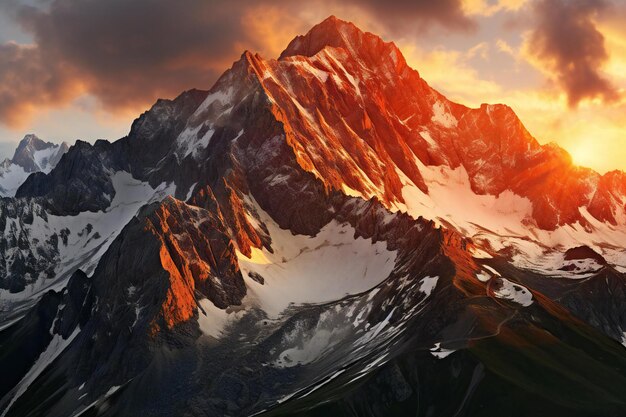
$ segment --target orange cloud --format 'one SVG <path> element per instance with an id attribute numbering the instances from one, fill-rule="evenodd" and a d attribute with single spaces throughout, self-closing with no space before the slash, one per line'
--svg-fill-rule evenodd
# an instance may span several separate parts
<path id="1" fill-rule="evenodd" d="M 0 118 L 5 124 L 15 127 L 23 125 L 28 119 L 29 115 L 40 106 L 54 106 L 65 102 L 80 93 L 83 89 L 82 83 L 74 77 L 71 71 L 67 70 L 57 63 L 43 61 L 40 48 L 35 45 L 20 45 L 13 42 L 0 44 Z"/>

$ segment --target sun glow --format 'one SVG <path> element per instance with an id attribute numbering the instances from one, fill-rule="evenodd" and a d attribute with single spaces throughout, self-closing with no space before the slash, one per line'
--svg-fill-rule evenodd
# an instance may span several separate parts
<path id="1" fill-rule="evenodd" d="M 571 156 L 574 164 L 585 167 L 590 167 L 594 166 L 599 165 L 601 161 L 598 161 L 596 149 L 595 151 L 593 144 L 594 143 L 590 143 L 587 139 L 587 141 L 579 141 L 576 145 L 571 146 L 567 149 Z"/>

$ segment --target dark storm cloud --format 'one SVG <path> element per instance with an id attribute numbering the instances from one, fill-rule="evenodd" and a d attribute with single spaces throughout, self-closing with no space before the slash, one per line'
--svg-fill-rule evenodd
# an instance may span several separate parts
<path id="1" fill-rule="evenodd" d="M 567 94 L 569 105 L 574 107 L 583 99 L 599 97 L 606 101 L 612 101 L 618 97 L 617 89 L 599 72 L 609 57 L 604 43 L 604 38 L 595 25 L 594 19 L 598 13 L 606 11 L 611 5 L 603 0 L 540 0 L 535 5 L 535 14 L 538 23 L 530 39 L 531 53 L 547 66 L 549 70 L 555 73 L 556 80 Z"/>
<path id="2" fill-rule="evenodd" d="M 34 107 L 63 104 L 83 91 L 96 96 L 108 110 L 118 110 L 146 104 L 160 97 L 170 97 L 190 87 L 208 88 L 217 77 L 244 49 L 265 50 L 267 40 L 249 29 L 265 24 L 265 12 L 270 11 L 280 16 L 276 24 L 281 25 L 298 13 L 303 5 L 287 0 L 270 0 L 262 3 L 251 0 L 132 0 L 28 0 L 6 0 L 0 7 L 15 18 L 34 40 L 34 45 L 27 47 L 9 43 L 0 46 L 0 122 L 16 123 Z M 422 29 L 434 23 L 457 30 L 468 30 L 474 25 L 463 13 L 459 0 L 406 0 L 381 2 L 375 0 L 339 2 L 332 0 L 318 0 L 308 3 L 308 7 L 331 8 L 349 3 L 363 10 L 391 29 L 397 29 L 399 24 Z M 303 25 L 298 30 L 307 30 Z"/>
<path id="3" fill-rule="evenodd" d="M 74 69 L 72 76 L 90 92 L 98 97 L 109 108 L 132 105 L 143 102 L 160 94 L 171 95 L 193 86 L 208 87 L 217 74 L 217 68 L 224 64 L 224 58 L 232 59 L 236 43 L 245 39 L 241 26 L 240 17 L 226 6 L 217 7 L 211 2 L 196 0 L 171 1 L 167 0 L 55 0 L 46 12 L 34 7 L 22 7 L 17 17 L 25 29 L 34 35 L 38 60 L 41 64 L 61 62 Z"/>
<path id="4" fill-rule="evenodd" d="M 388 31 L 404 31 L 413 28 L 419 30 L 427 30 L 435 23 L 453 30 L 468 31 L 476 28 L 476 23 L 464 13 L 461 0 L 394 0 L 390 1 L 376 0 L 354 0 L 346 2 L 371 12 L 372 16 L 386 24 Z"/>

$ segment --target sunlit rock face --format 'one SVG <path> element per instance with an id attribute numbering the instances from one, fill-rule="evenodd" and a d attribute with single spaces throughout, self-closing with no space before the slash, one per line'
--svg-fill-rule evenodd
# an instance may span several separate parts
<path id="1" fill-rule="evenodd" d="M 50 172 L 33 173 L 17 188 L 16 197 L 0 200 L 0 251 L 0 369 L 6 370 L 0 385 L 0 409 L 4 415 L 207 416 L 288 415 L 332 416 L 437 415 L 619 415 L 626 407 L 622 390 L 626 383 L 626 317 L 622 309 L 626 290 L 624 173 L 600 174 L 575 166 L 560 147 L 539 145 L 507 105 L 486 105 L 474 110 L 447 100 L 410 68 L 396 46 L 333 16 L 292 41 L 276 61 L 246 51 L 209 91 L 189 90 L 173 100 L 160 100 L 134 122 L 128 136 L 114 142 L 75 143 Z"/>
<path id="2" fill-rule="evenodd" d="M 459 168 L 466 172 L 473 193 L 497 196 L 508 190 L 531 201 L 533 205 L 532 219 L 540 229 L 552 230 L 563 225 L 586 221 L 579 211 L 585 207 L 598 221 L 624 224 L 623 188 L 625 184 L 623 174 L 611 173 L 601 176 L 591 170 L 575 166 L 565 151 L 551 144 L 542 146 L 529 134 L 511 109 L 503 105 L 486 105 L 473 109 L 453 103 L 428 86 L 415 70 L 408 67 L 402 54 L 393 43 L 386 43 L 373 34 L 363 32 L 351 24 L 331 18 L 316 26 L 306 35 L 293 40 L 278 60 L 264 60 L 258 56 L 245 54 L 275 108 L 278 119 L 288 126 L 288 137 L 302 167 L 315 174 L 329 186 L 339 189 L 351 189 L 366 197 L 375 195 L 390 206 L 396 201 L 403 202 L 401 177 L 405 176 L 428 195 L 428 187 L 420 170 L 421 165 Z"/>

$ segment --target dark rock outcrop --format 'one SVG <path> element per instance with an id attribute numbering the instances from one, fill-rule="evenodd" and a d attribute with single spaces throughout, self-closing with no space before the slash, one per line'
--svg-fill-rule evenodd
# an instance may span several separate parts
<path id="1" fill-rule="evenodd" d="M 601 255 L 589 247 L 587 246 L 578 246 L 580 247 L 571 248 L 566 251 L 564 255 L 564 260 L 579 260 L 590 259 L 595 261 L 601 265 L 606 265 L 607 263 L 606 259 Z"/>

